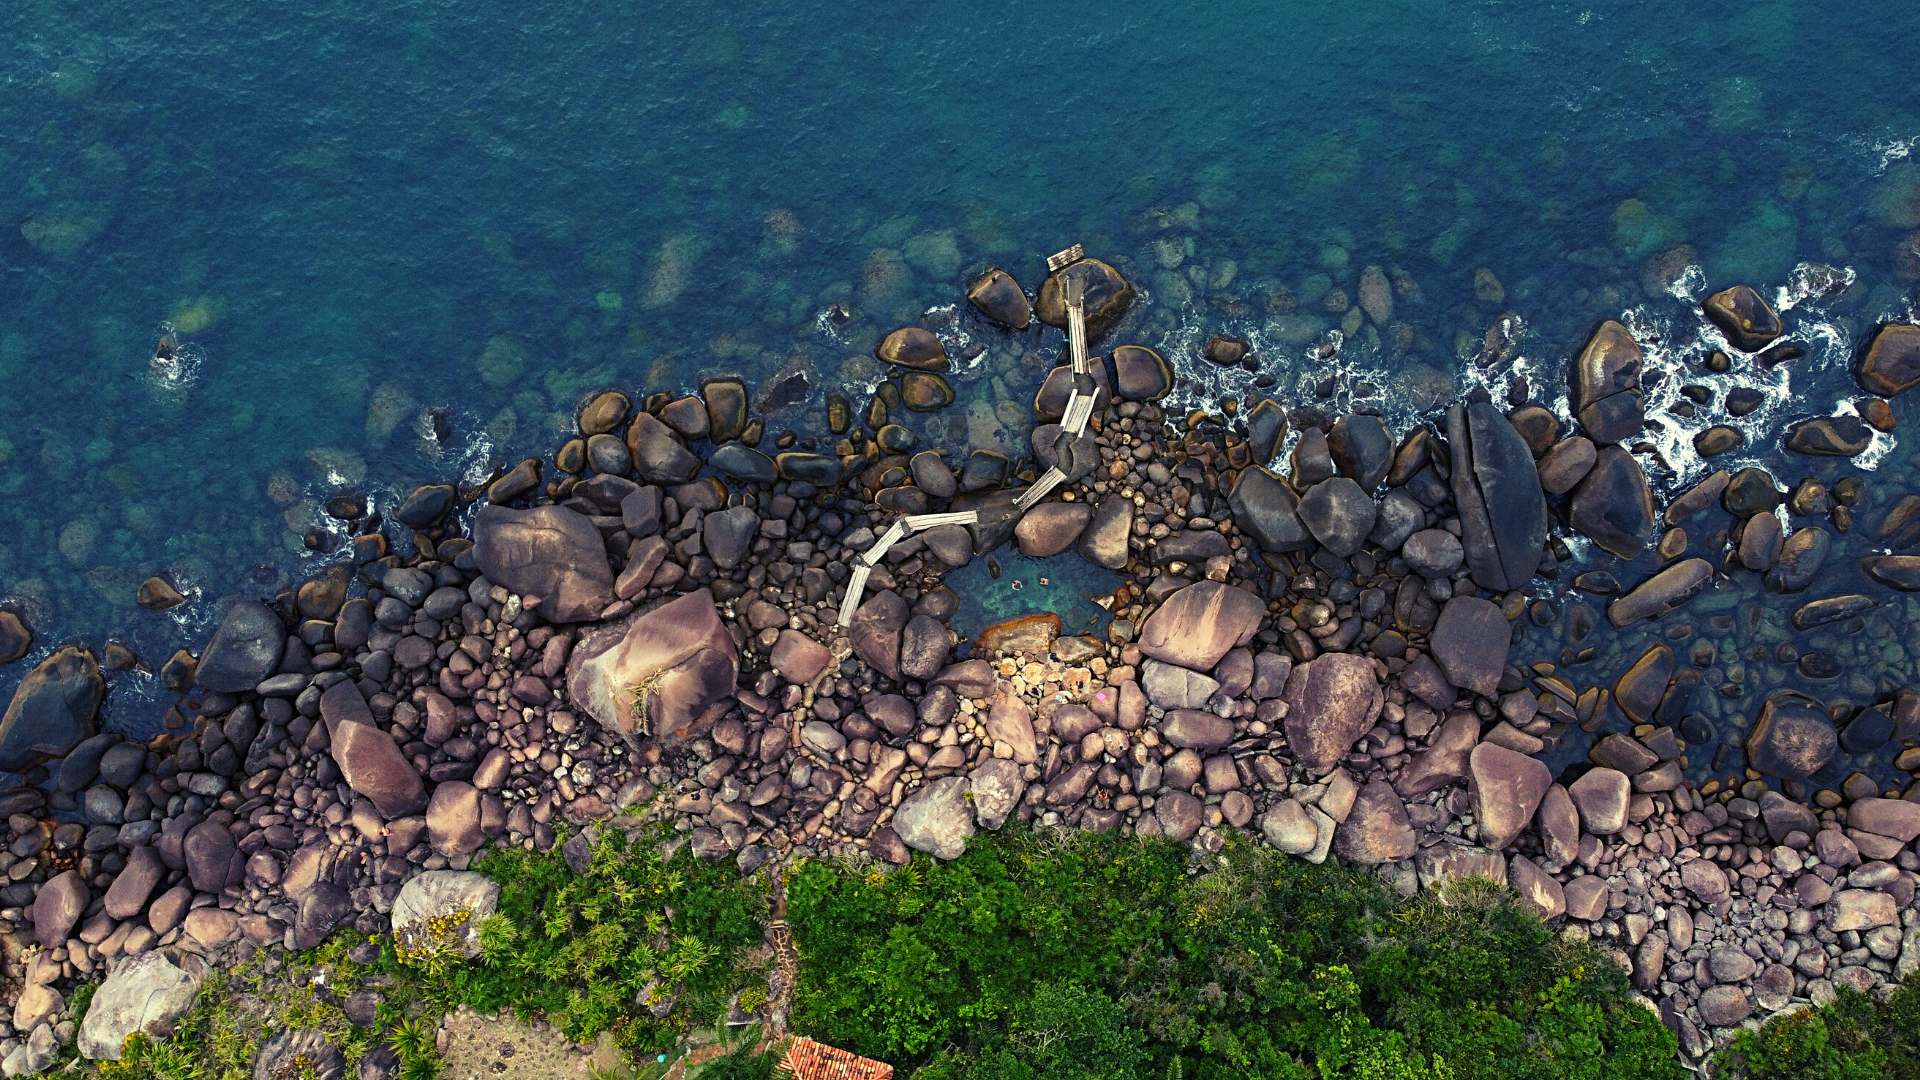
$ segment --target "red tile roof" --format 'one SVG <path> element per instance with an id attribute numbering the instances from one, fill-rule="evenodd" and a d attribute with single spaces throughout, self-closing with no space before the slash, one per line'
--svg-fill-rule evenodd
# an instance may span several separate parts
<path id="1" fill-rule="evenodd" d="M 865 1058 L 804 1038 L 795 1037 L 792 1041 L 783 1063 L 792 1073 L 794 1080 L 892 1080 L 895 1071 L 891 1065 Z"/>

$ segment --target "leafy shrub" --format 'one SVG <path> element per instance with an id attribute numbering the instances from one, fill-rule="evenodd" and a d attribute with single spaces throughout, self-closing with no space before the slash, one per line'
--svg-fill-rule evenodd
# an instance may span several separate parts
<path id="1" fill-rule="evenodd" d="M 894 874 L 859 877 L 818 862 L 798 868 L 788 886 L 789 913 L 803 961 L 794 1012 L 795 1028 L 869 1056 L 920 1066 L 920 1080 L 1024 1080 L 1029 1077 L 1177 1076 L 1196 1079 L 1316 1077 L 1680 1077 L 1673 1037 L 1633 998 L 1623 974 L 1589 944 L 1561 938 L 1490 883 L 1471 883 L 1405 902 L 1365 874 L 1331 865 L 1315 866 L 1235 843 L 1212 873 L 1192 876 L 1181 845 L 1085 834 L 1047 841 L 1029 832 L 1010 831 L 976 839 L 962 858 L 944 864 L 920 858 Z"/>
<path id="2" fill-rule="evenodd" d="M 1758 1032 L 1742 1031 L 1731 1046 L 1716 1057 L 1718 1075 L 1743 1080 L 1920 1080 L 1920 973 L 1912 973 L 1884 1004 L 1848 987 L 1840 987 L 1835 1001 L 1818 1009 L 1769 1020 Z"/>
<path id="3" fill-rule="evenodd" d="M 767 906 L 764 886 L 742 880 L 734 865 L 699 862 L 684 848 L 669 862 L 646 839 L 631 841 L 617 828 L 604 828 L 585 874 L 575 876 L 558 849 L 543 855 L 515 848 L 495 848 L 475 867 L 501 883 L 498 913 L 481 926 L 481 962 L 453 966 L 445 976 L 450 998 L 485 1012 L 510 1007 L 524 1017 L 539 1012 L 573 1039 L 585 1042 L 610 1029 L 629 1052 L 670 1048 L 694 1021 L 718 1016 L 733 992 L 760 976 L 742 956 L 760 943 Z M 652 1003 L 674 997 L 674 1006 L 665 1018 L 656 1018 L 639 1002 L 644 994 Z M 385 956 L 399 967 L 391 943 Z"/>

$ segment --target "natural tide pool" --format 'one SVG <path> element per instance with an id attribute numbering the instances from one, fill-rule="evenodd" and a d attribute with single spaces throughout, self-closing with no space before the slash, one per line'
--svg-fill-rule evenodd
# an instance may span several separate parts
<path id="1" fill-rule="evenodd" d="M 1536 401 L 1554 406 L 1570 356 L 1597 318 L 1626 318 L 1673 374 L 1651 400 L 1668 493 L 1703 473 L 1689 440 L 1711 420 L 1662 414 L 1715 342 L 1692 301 L 1736 282 L 1791 300 L 1796 267 L 1823 263 L 1854 275 L 1838 299 L 1795 301 L 1787 322 L 1810 356 L 1772 372 L 1744 367 L 1704 382 L 1763 389 L 1746 448 L 1714 464 L 1771 463 L 1785 484 L 1841 466 L 1784 459 L 1777 438 L 1790 420 L 1858 396 L 1845 368 L 1873 321 L 1912 315 L 1920 105 L 1900 43 L 1920 32 L 1920 8 L 1894 3 L 1594 7 L 1541 3 L 1020 7 L 971 3 L 932 11 L 745 2 L 721 11 L 672 5 L 261 5 L 40 2 L 10 6 L 0 78 L 0 596 L 36 629 L 35 651 L 0 670 L 0 696 L 59 642 L 123 640 L 152 667 L 210 630 L 220 596 L 281 592 L 333 558 L 305 547 L 328 495 L 362 490 L 383 507 L 423 480 L 483 481 L 496 468 L 554 450 L 583 395 L 602 387 L 691 390 L 705 373 L 745 374 L 771 431 L 819 437 L 827 393 L 865 400 L 880 334 L 918 320 L 983 351 L 954 376 L 960 402 L 915 424 L 924 443 L 1025 449 L 1031 392 L 1062 347 L 1058 332 L 982 333 L 957 307 L 970 274 L 1000 264 L 1032 289 L 1048 253 L 1076 242 L 1129 272 L 1147 301 L 1111 340 L 1155 345 L 1189 378 L 1178 403 L 1270 395 L 1289 405 L 1378 404 L 1397 433 L 1461 387 L 1529 377 Z M 1847 649 L 1840 693 L 1857 702 L 1916 675 L 1903 640 Z M 1371 265 L 1390 271 L 1400 331 L 1383 336 L 1354 317 L 1360 280 Z M 115 675 L 106 716 L 129 731 L 157 724 L 153 678 Z M 1868 456 L 1878 508 L 1909 486 L 1911 441 L 1896 429 Z M 1197 356 L 1215 332 L 1251 338 L 1261 372 L 1222 371 Z M 154 572 L 169 572 L 194 602 L 163 616 L 134 606 L 134 589 Z M 1602 627 L 1593 683 L 1630 665 L 1648 642 Z M 1473 360 L 1506 312 L 1525 322 L 1512 356 L 1484 371 Z M 1733 653 L 1773 643 L 1764 612 L 1722 635 Z M 1565 621 L 1531 629 L 1530 655 L 1559 656 Z M 155 344 L 169 326 L 183 346 L 175 363 L 154 365 Z"/>

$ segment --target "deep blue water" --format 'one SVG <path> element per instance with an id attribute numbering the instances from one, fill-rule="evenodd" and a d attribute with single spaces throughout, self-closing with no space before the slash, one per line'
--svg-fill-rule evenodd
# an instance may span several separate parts
<path id="1" fill-rule="evenodd" d="M 1911 308 L 1887 256 L 1899 232 L 1870 220 L 1865 207 L 1920 138 L 1910 52 L 1920 6 L 1900 2 L 1623 5 L 1499 2 L 949 5 L 454 3 L 19 1 L 0 17 L 0 410 L 0 596 L 30 614 L 44 649 L 67 638 L 128 640 L 153 665 L 207 628 L 216 596 L 281 589 L 320 565 L 298 542 L 325 496 L 345 485 L 383 495 L 553 450 L 582 394 L 603 386 L 690 390 L 703 372 L 808 372 L 810 395 L 770 415 L 770 429 L 813 432 L 826 391 L 872 381 L 874 335 L 958 300 L 967 274 L 995 262 L 1035 285 L 1044 255 L 1078 240 L 1094 255 L 1130 259 L 1150 299 L 1124 332 L 1189 363 L 1192 343 L 1217 330 L 1254 334 L 1290 402 L 1326 367 L 1307 362 L 1306 344 L 1341 321 L 1313 299 L 1373 264 L 1401 269 L 1419 288 L 1399 309 L 1417 336 L 1401 350 L 1359 341 L 1334 366 L 1378 377 L 1401 424 L 1413 415 L 1399 376 L 1416 363 L 1450 376 L 1468 371 L 1457 351 L 1509 308 L 1527 317 L 1534 374 L 1554 370 L 1593 319 L 1640 307 L 1650 320 L 1680 319 L 1686 305 L 1639 291 L 1646 257 L 1674 242 L 1694 244 L 1704 288 L 1748 280 L 1771 296 L 1800 261 L 1828 262 L 1859 275 L 1846 301 L 1856 322 Z M 986 359 L 956 377 L 962 403 L 920 428 L 930 442 L 1020 445 L 1023 402 L 1058 348 L 1057 335 L 992 340 Z M 1838 337 L 1776 395 L 1846 397 Z M 137 582 L 163 568 L 194 588 L 195 604 L 167 617 L 131 605 Z M 156 375 L 149 357 L 169 322 L 189 348 L 185 366 Z M 147 683 L 122 676 L 109 711 L 137 726 Z M 450 410 L 450 446 L 421 437 L 427 407 Z M 1502 282 L 1504 301 L 1475 299 L 1475 270 Z M 1246 384 L 1195 371 L 1204 389 L 1244 394 Z M 843 331 L 821 317 L 837 301 L 860 315 Z M 1282 288 L 1307 301 L 1290 314 L 1272 302 Z M 0 670 L 8 694 L 30 661 Z"/>

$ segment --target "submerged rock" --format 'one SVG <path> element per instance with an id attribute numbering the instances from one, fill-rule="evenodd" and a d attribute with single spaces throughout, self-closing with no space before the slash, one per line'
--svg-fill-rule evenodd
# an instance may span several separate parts
<path id="1" fill-rule="evenodd" d="M 968 298 L 975 308 L 993 320 L 1016 330 L 1026 330 L 1032 322 L 1032 307 L 1017 281 L 1008 272 L 996 267 L 989 270 L 969 284 L 967 291 Z"/>
<path id="2" fill-rule="evenodd" d="M 1618 628 L 1640 621 L 1660 617 L 1687 603 L 1710 583 L 1713 573 L 1712 565 L 1703 559 L 1695 558 L 1677 563 L 1659 572 L 1608 606 L 1608 618 Z"/>
<path id="3" fill-rule="evenodd" d="M 1765 703 L 1746 744 L 1748 766 L 1763 774 L 1788 779 L 1804 780 L 1826 766 L 1838 749 L 1838 736 L 1827 711 L 1809 699 L 1797 696 L 1776 696 Z"/>

